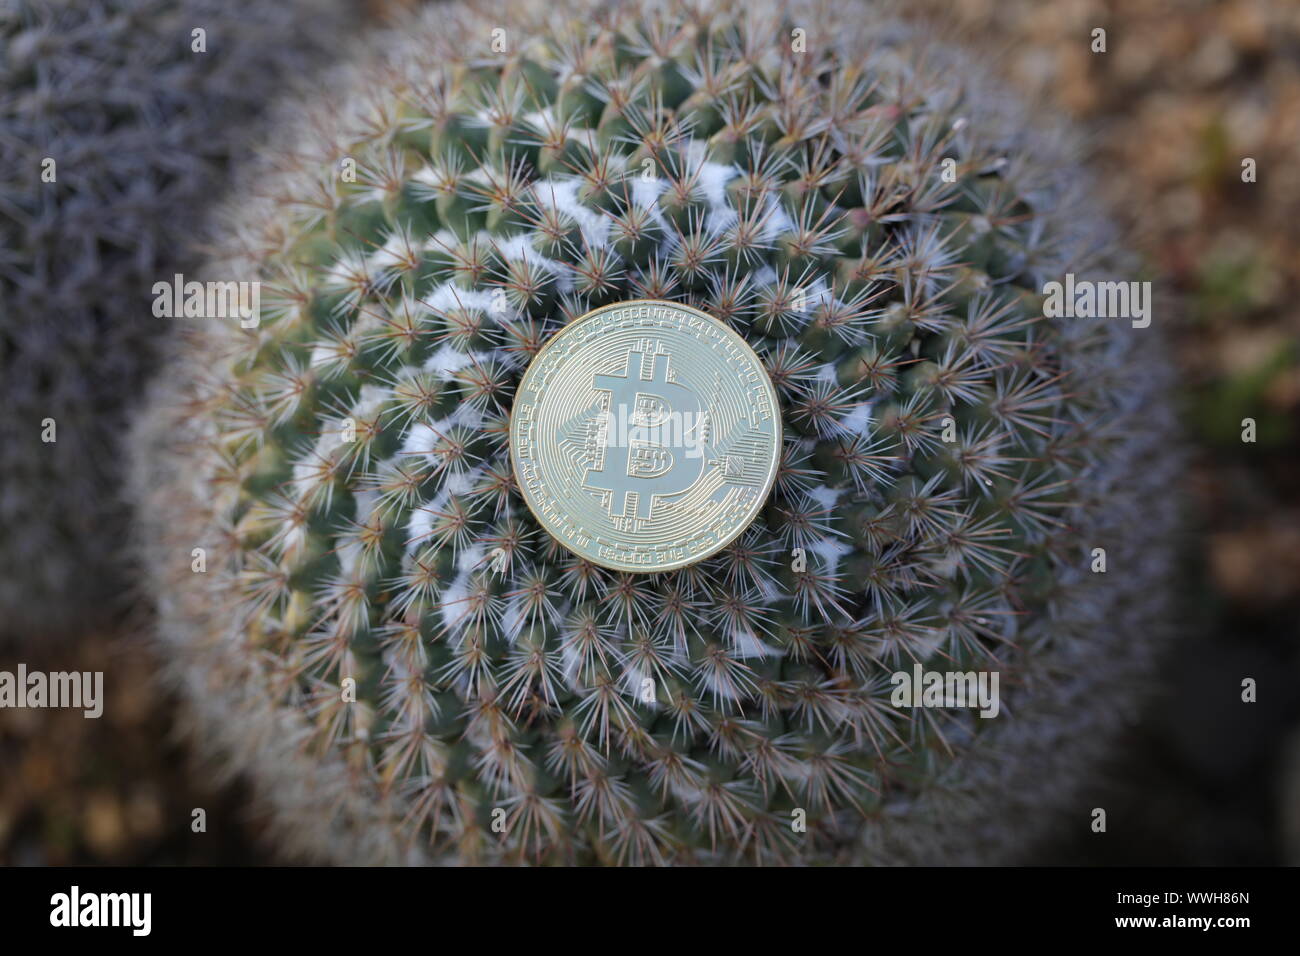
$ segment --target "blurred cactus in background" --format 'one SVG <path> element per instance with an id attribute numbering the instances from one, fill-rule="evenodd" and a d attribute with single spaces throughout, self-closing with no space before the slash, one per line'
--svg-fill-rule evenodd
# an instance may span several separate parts
<path id="1" fill-rule="evenodd" d="M 120 488 L 120 449 L 127 414 L 169 325 L 150 314 L 151 286 L 196 263 L 194 243 L 202 209 L 223 192 L 226 166 L 245 146 L 263 105 L 339 44 L 352 15 L 345 0 L 299 0 L 270 4 L 232 4 L 218 0 L 87 0 L 83 2 L 14 0 L 0 6 L 0 407 L 0 646 L 95 627 L 121 606 L 128 580 L 122 566 L 126 511 Z"/>
<path id="2" fill-rule="evenodd" d="M 1137 267 L 1117 249 L 1070 137 L 987 82 L 969 59 L 862 3 L 531 3 L 443 5 L 388 36 L 306 101 L 231 203 L 211 277 L 262 283 L 261 323 L 191 322 L 136 434 L 134 496 L 161 641 L 198 736 L 253 780 L 289 853 L 342 862 L 990 862 L 1023 849 L 1062 808 L 1087 826 L 1073 789 L 1134 701 L 1152 656 L 1171 631 L 1169 584 L 1178 456 L 1160 333 L 1114 318 L 1044 318 L 1042 287 L 1065 274 L 1130 281 Z M 781 399 L 787 439 L 772 500 L 736 546 L 693 567 L 658 575 L 615 574 L 575 558 L 536 525 L 519 497 L 504 444 L 513 388 L 529 359 L 563 323 L 602 303 L 645 297 L 687 302 L 732 325 L 764 359 Z M 1003 692 L 999 716 L 894 707 L 891 674 L 930 671 L 996 671 Z"/>

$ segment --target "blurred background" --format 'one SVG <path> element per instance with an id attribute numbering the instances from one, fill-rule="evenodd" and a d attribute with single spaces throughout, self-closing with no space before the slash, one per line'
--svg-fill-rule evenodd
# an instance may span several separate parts
<path id="1" fill-rule="evenodd" d="M 1152 700 L 1084 794 L 1086 805 L 1108 808 L 1108 834 L 1093 834 L 1085 827 L 1026 850 L 1034 862 L 1049 864 L 1300 865 L 1300 391 L 1300 3 L 1290 0 L 921 0 L 910 6 L 984 51 L 990 64 L 1018 91 L 1068 115 L 1086 131 L 1093 165 L 1153 275 L 1180 371 L 1185 436 L 1193 448 L 1186 486 L 1190 516 L 1185 558 L 1185 634 L 1168 655 Z M 88 721 L 76 711 L 0 709 L 0 864 L 242 864 L 275 862 L 245 790 L 199 763 L 177 739 L 175 703 L 156 685 L 141 622 L 128 616 L 117 627 L 90 631 L 74 644 L 24 653 L 30 670 L 106 670 L 104 716 Z M 1258 681 L 1258 703 L 1242 704 L 1239 685 L 1246 676 Z M 371 16 L 378 21 L 406 4 L 371 0 Z M 1241 420 L 1257 421 L 1258 442 L 1242 443 Z M 192 809 L 206 810 L 207 833 L 190 830 Z M 1106 53 L 1090 51 L 1095 28 L 1106 30 Z M 1255 159 L 1256 182 L 1242 182 L 1242 160 Z"/>

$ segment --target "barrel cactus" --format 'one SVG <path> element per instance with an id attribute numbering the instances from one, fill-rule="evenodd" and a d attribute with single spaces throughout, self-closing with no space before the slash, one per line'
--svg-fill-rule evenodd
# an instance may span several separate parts
<path id="1" fill-rule="evenodd" d="M 1171 431 L 1158 331 L 1113 318 L 1047 318 L 1043 285 L 1064 276 L 1132 279 L 1067 136 L 1009 99 L 963 55 L 863 3 L 528 2 L 436 6 L 334 76 L 248 177 L 209 269 L 214 280 L 262 282 L 260 322 L 195 321 L 135 433 L 135 497 L 162 645 L 198 736 L 253 782 L 289 854 L 343 862 L 722 863 L 988 861 L 1008 858 L 1062 812 L 1088 826 L 1076 789 L 1125 712 L 1168 627 Z M 774 490 L 759 517 L 730 548 L 697 564 L 661 574 L 616 573 L 577 558 L 538 526 L 520 498 L 507 447 L 513 390 L 531 358 L 562 325 L 603 304 L 640 298 L 686 302 L 736 329 L 761 357 L 780 397 L 785 439 Z M 896 676 L 916 669 L 998 674 L 998 715 L 900 704 Z"/>
<path id="2" fill-rule="evenodd" d="M 220 194 L 223 168 L 246 143 L 252 119 L 282 85 L 297 78 L 330 47 L 349 14 L 341 1 L 305 0 L 238 10 L 220 0 L 89 0 L 85 2 L 12 0 L 0 5 L 0 336 L 0 604 L 0 643 L 52 637 L 122 608 L 126 584 L 121 553 L 125 514 L 119 465 L 126 414 L 167 327 L 149 316 L 150 285 L 194 264 L 192 245 L 201 205 Z"/>

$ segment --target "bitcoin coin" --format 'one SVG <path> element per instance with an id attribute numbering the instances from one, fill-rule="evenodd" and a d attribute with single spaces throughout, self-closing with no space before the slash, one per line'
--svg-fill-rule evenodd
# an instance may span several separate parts
<path id="1" fill-rule="evenodd" d="M 657 573 L 686 566 L 726 548 L 753 521 L 774 484 L 781 444 L 781 421 L 777 394 L 759 358 L 740 336 L 722 323 L 695 308 L 660 300 L 635 300 L 599 307 L 574 320 L 554 335 L 535 356 L 520 381 L 510 419 L 511 458 L 522 496 L 541 525 L 572 553 L 612 570 Z"/>

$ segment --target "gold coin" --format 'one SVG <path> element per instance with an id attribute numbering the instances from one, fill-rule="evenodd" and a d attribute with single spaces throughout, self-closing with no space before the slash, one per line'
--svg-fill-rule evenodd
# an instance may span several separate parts
<path id="1" fill-rule="evenodd" d="M 534 357 L 520 381 L 510 419 L 510 450 L 515 474 L 526 503 L 542 526 L 572 553 L 613 570 L 656 573 L 687 566 L 720 551 L 738 537 L 757 515 L 774 484 L 781 444 L 780 410 L 775 389 L 759 358 L 742 338 L 724 324 L 696 309 L 666 300 L 633 300 L 603 306 L 586 313 L 557 332 Z"/>

